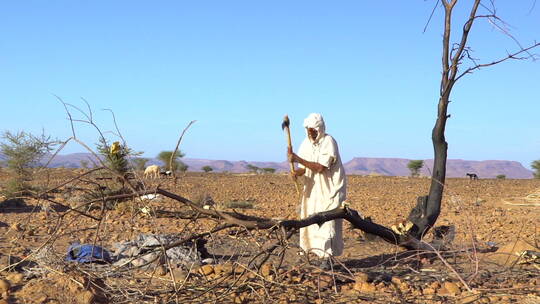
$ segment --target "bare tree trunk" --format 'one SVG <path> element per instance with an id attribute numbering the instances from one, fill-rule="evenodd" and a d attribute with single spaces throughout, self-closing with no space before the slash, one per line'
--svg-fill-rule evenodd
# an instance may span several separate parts
<path id="1" fill-rule="evenodd" d="M 442 55 L 442 74 L 437 119 L 432 132 L 432 141 L 434 149 L 434 160 L 430 190 L 427 197 L 419 197 L 416 206 L 409 215 L 408 220 L 414 224 L 408 234 L 417 239 L 421 239 L 428 230 L 433 227 L 440 213 L 445 181 L 446 173 L 447 152 L 448 146 L 444 136 L 447 118 L 451 117 L 447 113 L 450 95 L 453 87 L 456 81 L 458 67 L 463 56 L 463 52 L 466 46 L 468 36 L 476 15 L 480 0 L 475 0 L 472 6 L 469 17 L 463 28 L 463 31 L 460 42 L 452 55 L 450 48 L 450 44 L 452 12 L 457 0 L 442 0 L 445 11 L 445 16 Z"/>

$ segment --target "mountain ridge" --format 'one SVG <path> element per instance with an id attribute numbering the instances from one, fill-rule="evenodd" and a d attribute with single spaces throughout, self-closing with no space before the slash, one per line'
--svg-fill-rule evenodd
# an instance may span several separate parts
<path id="1" fill-rule="evenodd" d="M 533 172 L 527 169 L 520 163 L 516 161 L 500 160 L 488 160 L 478 161 L 458 159 L 447 159 L 447 177 L 465 177 L 465 173 L 475 173 L 481 178 L 494 178 L 498 175 L 504 175 L 508 178 L 519 179 L 533 178 Z M 398 158 L 379 158 L 356 157 L 343 164 L 347 174 L 362 175 L 374 174 L 392 176 L 407 176 L 411 174 L 406 164 L 412 159 Z M 239 160 L 241 161 L 218 160 L 191 158 L 182 158 L 182 161 L 187 165 L 189 171 L 202 171 L 202 167 L 207 166 L 212 167 L 214 172 L 224 172 L 239 173 L 248 172 L 247 165 L 251 165 L 261 168 L 272 168 L 279 172 L 287 172 L 289 168 L 288 162 L 253 161 Z M 49 167 L 55 167 L 78 168 L 82 167 L 82 162 L 86 162 L 92 167 L 92 162 L 96 162 L 95 156 L 90 153 L 74 153 L 70 154 L 58 155 L 50 162 Z M 433 159 L 424 159 L 424 166 L 420 171 L 420 175 L 431 176 L 430 170 L 433 166 Z M 151 158 L 148 162 L 148 165 L 156 164 L 161 165 L 159 160 Z M 0 153 L 0 161 L 6 157 Z"/>

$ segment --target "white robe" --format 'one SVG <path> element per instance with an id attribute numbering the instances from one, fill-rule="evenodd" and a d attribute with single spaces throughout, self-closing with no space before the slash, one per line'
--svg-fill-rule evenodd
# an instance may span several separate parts
<path id="1" fill-rule="evenodd" d="M 298 155 L 307 161 L 319 163 L 327 168 L 321 173 L 317 173 L 303 166 L 299 166 L 305 168 L 304 181 L 303 198 L 302 196 L 300 218 L 305 218 L 315 213 L 330 210 L 340 206 L 346 197 L 346 177 L 339 153 L 336 141 L 329 135 L 324 133 L 324 125 L 322 131 L 316 142 L 312 142 L 309 137 L 304 140 L 299 148 Z M 342 218 L 337 220 L 329 221 L 320 226 L 315 224 L 300 229 L 300 247 L 307 252 L 311 251 L 320 257 L 337 256 L 343 254 Z"/>

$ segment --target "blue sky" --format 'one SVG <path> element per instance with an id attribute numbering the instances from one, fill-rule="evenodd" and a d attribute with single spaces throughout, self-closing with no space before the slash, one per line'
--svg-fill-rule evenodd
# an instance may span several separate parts
<path id="1" fill-rule="evenodd" d="M 110 114 L 100 109 L 111 108 L 123 135 L 132 148 L 154 158 L 161 150 L 173 150 L 181 130 L 192 120 L 197 120 L 185 136 L 180 148 L 191 158 L 261 161 L 285 161 L 286 141 L 280 126 L 284 114 L 290 115 L 293 141 L 296 148 L 304 137 L 302 121 L 310 112 L 321 112 L 325 118 L 328 132 L 337 139 L 344 162 L 356 157 L 432 158 L 431 130 L 435 122 L 441 66 L 442 9 L 438 8 L 424 34 L 423 30 L 436 1 L 216 1 L 5 1 L 0 4 L 0 101 L 2 115 L 0 130 L 45 132 L 61 139 L 67 139 L 72 133 L 63 108 L 54 95 L 83 108 L 82 97 L 92 105 L 95 120 L 104 131 L 114 130 Z M 467 75 L 454 88 L 446 135 L 449 146 L 449 158 L 476 160 L 516 160 L 528 168 L 532 160 L 540 159 L 540 99 L 537 89 L 540 76 L 540 61 L 511 61 Z M 511 32 L 524 46 L 540 40 L 540 6 L 531 1 L 496 1 L 499 16 L 509 24 Z M 518 49 L 515 42 L 495 29 L 483 19 L 473 26 L 469 44 L 480 62 L 490 62 Z M 77 136 L 92 147 L 97 142 L 98 134 L 89 126 L 77 125 Z M 455 12 L 455 30 L 460 29 L 469 1 L 460 1 Z M 61 153 L 84 152 L 80 145 L 70 144 Z"/>

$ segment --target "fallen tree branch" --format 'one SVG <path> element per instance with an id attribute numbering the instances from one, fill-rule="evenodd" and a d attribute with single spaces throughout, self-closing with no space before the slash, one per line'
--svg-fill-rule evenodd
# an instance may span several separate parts
<path id="1" fill-rule="evenodd" d="M 288 230 L 306 227 L 314 224 L 321 225 L 326 222 L 338 219 L 343 219 L 348 221 L 356 228 L 370 234 L 377 235 L 388 243 L 403 247 L 409 250 L 433 250 L 420 241 L 421 238 L 416 236 L 423 234 L 408 233 L 398 234 L 391 229 L 373 222 L 369 220 L 365 220 L 356 210 L 341 206 L 334 209 L 314 214 L 306 218 L 298 220 L 277 220 L 246 215 L 236 212 L 230 212 L 213 209 L 206 209 L 194 203 L 188 199 L 160 188 L 156 189 L 106 197 L 99 200 L 104 201 L 140 196 L 153 193 L 165 196 L 182 203 L 199 213 L 213 218 L 222 220 L 226 225 L 244 227 L 249 230 L 256 229 L 260 229 L 267 230 L 282 227 Z M 419 204 L 411 212 L 410 219 L 414 220 L 419 218 L 424 219 L 425 209 L 427 200 L 425 196 L 418 199 Z M 415 232 L 414 227 L 408 231 Z M 416 231 L 425 231 L 417 228 Z M 420 211 L 420 215 L 416 214 Z"/>

